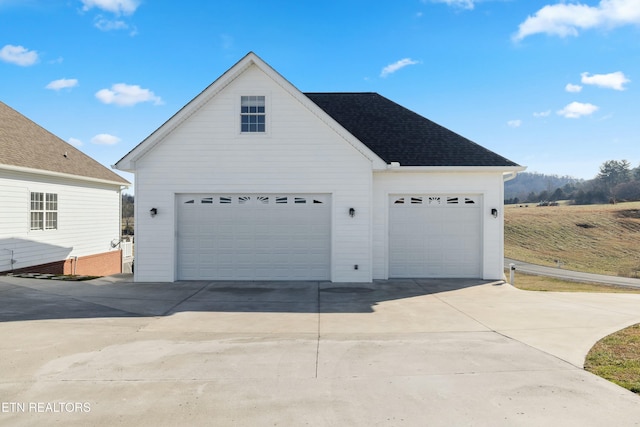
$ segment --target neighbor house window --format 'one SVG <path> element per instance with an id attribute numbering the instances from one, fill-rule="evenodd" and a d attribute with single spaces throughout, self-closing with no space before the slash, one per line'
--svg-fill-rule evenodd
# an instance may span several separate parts
<path id="1" fill-rule="evenodd" d="M 266 113 L 265 112 L 265 96 L 241 96 L 241 132 L 245 133 L 260 132 L 264 133 L 266 131 L 265 122 Z"/>
<path id="2" fill-rule="evenodd" d="M 31 192 L 30 209 L 30 230 L 52 230 L 58 228 L 58 199 L 57 194 L 51 193 Z"/>

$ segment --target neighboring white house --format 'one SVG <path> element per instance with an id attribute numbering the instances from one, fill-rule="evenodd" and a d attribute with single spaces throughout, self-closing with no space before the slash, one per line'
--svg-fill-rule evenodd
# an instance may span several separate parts
<path id="1" fill-rule="evenodd" d="M 129 186 L 129 182 L 0 101 L 0 272 L 21 271 L 61 274 L 104 275 L 119 273 L 122 269 L 121 252 L 119 248 L 121 188 Z"/>
<path id="2" fill-rule="evenodd" d="M 336 282 L 369 282 L 373 279 L 408 277 L 461 277 L 495 279 L 503 278 L 503 179 L 514 176 L 522 167 L 374 93 L 302 93 L 256 55 L 249 53 L 118 162 L 115 168 L 135 173 L 136 215 L 136 281 L 217 280 L 328 280 Z"/>

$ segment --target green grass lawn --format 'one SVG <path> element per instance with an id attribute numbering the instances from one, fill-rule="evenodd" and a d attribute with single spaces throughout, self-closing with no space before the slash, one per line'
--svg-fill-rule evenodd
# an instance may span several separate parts
<path id="1" fill-rule="evenodd" d="M 595 344 L 588 354 L 585 360 L 585 369 L 590 372 L 615 383 L 635 393 L 640 394 L 640 324 L 636 324 L 606 337 Z"/>
<path id="2" fill-rule="evenodd" d="M 576 282 L 541 276 L 531 275 L 525 274 L 520 272 L 516 272 L 514 278 L 514 286 L 522 290 L 537 291 L 560 292 L 595 292 L 618 293 L 640 293 L 640 289 L 631 288 L 609 285 Z"/>

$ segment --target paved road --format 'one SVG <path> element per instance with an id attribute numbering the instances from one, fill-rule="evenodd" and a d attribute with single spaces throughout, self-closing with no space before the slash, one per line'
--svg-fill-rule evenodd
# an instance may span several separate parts
<path id="1" fill-rule="evenodd" d="M 573 271 L 560 268 L 542 266 L 528 263 L 511 259 L 505 258 L 505 267 L 508 269 L 511 263 L 515 264 L 516 270 L 525 273 L 562 279 L 591 283 L 595 283 L 612 285 L 626 287 L 640 288 L 640 279 L 635 279 L 615 276 L 611 276 Z M 510 274 L 507 271 L 507 276 Z"/>

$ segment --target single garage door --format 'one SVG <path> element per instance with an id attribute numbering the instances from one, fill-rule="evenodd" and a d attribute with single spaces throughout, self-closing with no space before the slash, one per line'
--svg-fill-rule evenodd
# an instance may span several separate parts
<path id="1" fill-rule="evenodd" d="M 398 195 L 390 197 L 389 214 L 389 276 L 395 278 L 409 277 L 458 278 L 471 278 L 482 277 L 482 256 L 481 197 L 476 195 Z"/>
<path id="2" fill-rule="evenodd" d="M 179 280 L 330 280 L 331 222 L 330 196 L 319 194 L 304 195 L 296 194 L 246 194 L 238 195 L 216 194 L 177 194 L 178 216 L 177 259 Z"/>

